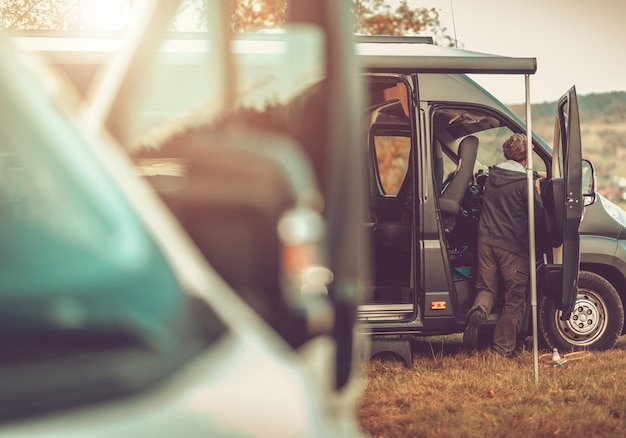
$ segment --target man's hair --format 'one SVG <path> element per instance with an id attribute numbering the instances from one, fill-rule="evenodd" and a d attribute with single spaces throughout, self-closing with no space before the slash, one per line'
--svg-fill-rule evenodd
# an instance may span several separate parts
<path id="1" fill-rule="evenodd" d="M 522 134 L 514 134 L 510 137 L 503 143 L 502 148 L 504 155 L 507 160 L 513 160 L 517 162 L 521 162 L 527 157 L 527 153 L 526 149 L 527 145 L 527 139 L 526 135 Z"/>

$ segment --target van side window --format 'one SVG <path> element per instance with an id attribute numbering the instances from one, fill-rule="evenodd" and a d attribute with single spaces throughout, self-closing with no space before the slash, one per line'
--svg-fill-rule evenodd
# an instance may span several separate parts
<path id="1" fill-rule="evenodd" d="M 384 194 L 393 196 L 397 195 L 407 172 L 408 167 L 411 141 L 409 136 L 405 136 L 392 134 L 386 135 L 374 135 L 374 142 L 378 175 L 381 188 Z"/>
<path id="2" fill-rule="evenodd" d="M 443 179 L 456 168 L 458 146 L 462 139 L 471 134 L 479 139 L 479 148 L 474 169 L 474 173 L 481 171 L 488 172 L 490 167 L 502 162 L 504 158 L 501 147 L 503 142 L 514 133 L 502 115 L 492 113 L 475 108 L 440 108 L 435 111 L 433 119 L 435 138 L 443 151 L 442 155 Z M 533 156 L 533 170 L 546 172 L 546 164 L 544 160 L 535 150 Z"/>
<path id="3" fill-rule="evenodd" d="M 478 132 L 473 134 L 479 138 L 481 147 L 479 148 L 478 159 L 480 162 L 475 169 L 476 173 L 481 168 L 493 166 L 501 162 L 505 159 L 501 147 L 504 141 L 511 136 L 514 132 L 506 126 L 500 127 Z M 546 165 L 542 158 L 534 150 L 533 155 L 533 168 L 535 171 L 546 172 Z"/>

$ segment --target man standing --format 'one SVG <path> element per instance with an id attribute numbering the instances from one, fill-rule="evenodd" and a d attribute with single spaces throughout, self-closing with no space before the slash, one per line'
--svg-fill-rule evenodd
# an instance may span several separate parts
<path id="1" fill-rule="evenodd" d="M 506 160 L 491 169 L 485 185 L 482 211 L 478 226 L 478 262 L 477 295 L 468 315 L 468 323 L 463 338 L 465 348 L 475 348 L 478 338 L 478 327 L 485 322 L 493 307 L 498 289 L 498 280 L 499 274 L 504 282 L 504 306 L 494 331 L 492 348 L 498 353 L 508 357 L 513 356 L 526 305 L 526 299 L 529 281 L 528 204 L 526 171 L 527 137 L 522 134 L 514 134 L 503 143 L 502 148 Z M 538 192 L 539 188 L 537 183 L 534 192 L 535 223 L 542 223 L 545 212 Z"/>

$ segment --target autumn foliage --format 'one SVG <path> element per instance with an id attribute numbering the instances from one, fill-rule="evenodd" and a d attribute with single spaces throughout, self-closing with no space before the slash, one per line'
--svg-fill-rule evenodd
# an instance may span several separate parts
<path id="1" fill-rule="evenodd" d="M 10 29 L 35 30 L 92 31 L 125 31 L 130 25 L 131 19 L 145 4 L 147 0 L 112 0 L 108 2 L 101 2 L 89 0 L 2 0 L 0 4 L 0 26 Z M 439 45 L 452 45 L 453 39 L 446 34 L 447 29 L 441 27 L 438 10 L 434 8 L 412 7 L 404 0 L 351 0 L 354 14 L 354 33 L 369 35 L 431 35 Z M 288 0 L 233 0 L 232 5 L 231 21 L 233 32 L 256 32 L 263 29 L 282 28 L 288 15 Z M 206 15 L 212 11 L 205 11 L 205 2 L 201 0 L 182 0 L 179 13 L 196 18 L 195 20 L 186 20 L 186 25 L 194 28 L 179 28 L 181 20 L 176 21 L 173 25 L 176 30 L 195 31 L 206 29 Z"/>

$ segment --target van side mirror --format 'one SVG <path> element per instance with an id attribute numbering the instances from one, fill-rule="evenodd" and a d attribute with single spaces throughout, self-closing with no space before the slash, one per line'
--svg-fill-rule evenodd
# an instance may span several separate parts
<path id="1" fill-rule="evenodd" d="M 582 191 L 584 202 L 584 206 L 589 206 L 595 203 L 596 199 L 595 186 L 595 173 L 593 165 L 589 160 L 583 158 L 582 163 Z"/>

